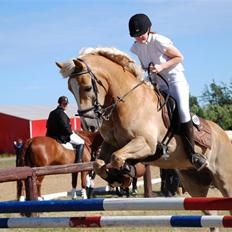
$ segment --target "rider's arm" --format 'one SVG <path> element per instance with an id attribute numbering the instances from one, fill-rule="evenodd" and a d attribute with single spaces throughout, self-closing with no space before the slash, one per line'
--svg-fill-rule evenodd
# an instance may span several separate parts
<path id="1" fill-rule="evenodd" d="M 178 63 L 182 63 L 184 58 L 183 57 L 182 53 L 175 47 L 172 45 L 170 45 L 166 50 L 164 53 L 166 56 L 170 58 L 167 62 L 161 64 L 157 64 L 150 70 L 153 72 L 158 73 L 164 70 L 165 69 L 169 68 L 178 64 Z"/>

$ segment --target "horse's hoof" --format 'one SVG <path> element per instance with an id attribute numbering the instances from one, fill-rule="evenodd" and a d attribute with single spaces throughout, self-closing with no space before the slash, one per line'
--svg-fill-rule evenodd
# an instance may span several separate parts
<path id="1" fill-rule="evenodd" d="M 95 172 L 101 168 L 101 167 L 105 165 L 105 162 L 103 160 L 97 159 L 93 164 L 93 168 Z"/>
<path id="2" fill-rule="evenodd" d="M 124 165 L 125 161 L 124 161 L 120 158 L 115 155 L 112 155 L 111 162 L 112 167 L 116 169 L 120 170 L 120 168 Z"/>
<path id="3" fill-rule="evenodd" d="M 93 167 L 96 174 L 100 176 L 100 177 L 104 179 L 108 176 L 105 163 L 103 160 L 97 160 L 93 163 Z"/>
<path id="4" fill-rule="evenodd" d="M 25 200 L 25 196 L 20 196 L 19 199 L 19 201 L 24 202 Z"/>
<path id="5" fill-rule="evenodd" d="M 81 195 L 82 199 L 88 199 L 87 194 L 87 193 L 86 189 L 81 189 Z"/>
<path id="6" fill-rule="evenodd" d="M 40 196 L 38 196 L 38 201 L 44 201 L 44 197 Z"/>
<path id="7" fill-rule="evenodd" d="M 75 188 L 74 188 L 70 191 L 70 195 L 72 200 L 76 200 L 77 198 L 77 192 Z"/>

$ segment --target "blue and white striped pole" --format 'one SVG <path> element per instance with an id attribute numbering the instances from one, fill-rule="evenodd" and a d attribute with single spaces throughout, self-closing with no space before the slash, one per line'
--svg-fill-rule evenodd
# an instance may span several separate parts
<path id="1" fill-rule="evenodd" d="M 127 216 L 101 216 L 79 217 L 66 217 L 44 218 L 0 218 L 0 228 L 55 228 L 78 227 L 117 227 L 121 226 L 126 227 L 217 227 L 232 228 L 232 216 Z"/>
<path id="2" fill-rule="evenodd" d="M 62 200 L 40 201 L 30 201 L 20 202 L 16 201 L 4 202 L 0 202 L 0 213 L 20 213 L 43 212 L 54 212 L 77 211 L 103 211 L 136 210 L 232 210 L 232 198 L 131 198 L 127 199 L 119 198 L 114 199 L 102 199 L 72 200 Z"/>

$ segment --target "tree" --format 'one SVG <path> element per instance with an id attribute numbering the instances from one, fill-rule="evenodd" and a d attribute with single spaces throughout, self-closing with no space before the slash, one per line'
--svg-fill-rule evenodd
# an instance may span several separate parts
<path id="1" fill-rule="evenodd" d="M 218 124 L 225 130 L 232 130 L 232 116 L 231 118 L 232 112 L 232 105 L 226 105 L 222 106 L 215 104 L 210 105 L 210 103 L 206 108 L 205 106 L 204 112 L 208 120 L 211 120 Z"/>
<path id="2" fill-rule="evenodd" d="M 203 111 L 203 115 L 205 119 L 211 120 L 215 122 L 220 125 L 223 129 L 227 130 L 231 130 L 232 128 L 232 82 L 231 82 L 228 87 L 224 82 L 220 85 L 215 83 L 214 79 L 213 81 L 209 86 L 206 86 L 202 96 L 200 98 L 204 103 L 203 107 L 201 108 L 202 107 L 197 108 L 198 112 Z"/>
<path id="3" fill-rule="evenodd" d="M 205 115 L 203 110 L 199 104 L 198 101 L 197 97 L 193 96 L 190 96 L 190 104 L 191 112 L 203 118 L 205 118 Z"/>
<path id="4" fill-rule="evenodd" d="M 203 102 L 207 104 L 220 105 L 220 106 L 232 104 L 232 82 L 231 82 L 229 87 L 224 83 L 223 83 L 220 85 L 215 83 L 214 79 L 213 82 L 208 86 L 210 87 L 206 86 L 202 96 L 200 97 Z"/>

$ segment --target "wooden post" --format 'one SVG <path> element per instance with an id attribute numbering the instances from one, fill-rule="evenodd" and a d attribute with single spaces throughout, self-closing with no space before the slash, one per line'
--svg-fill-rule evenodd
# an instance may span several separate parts
<path id="1" fill-rule="evenodd" d="M 32 171 L 32 175 L 27 177 L 25 181 L 25 186 L 26 200 L 29 201 L 34 200 L 38 200 L 37 183 L 36 184 L 37 180 L 36 172 L 34 171 Z M 30 217 L 37 217 L 40 215 L 37 213 L 26 213 L 25 216 Z"/>
<path id="2" fill-rule="evenodd" d="M 144 197 L 149 198 L 150 196 L 151 198 L 153 194 L 152 193 L 152 189 L 151 174 L 150 165 L 146 165 L 145 168 L 146 166 L 146 170 L 144 176 Z"/>

